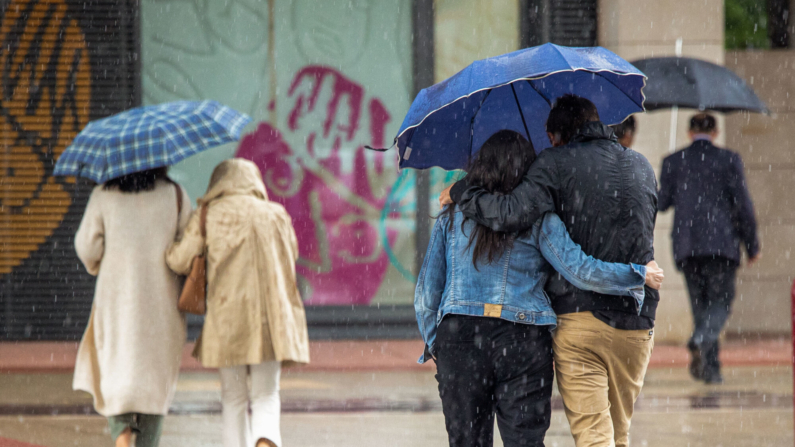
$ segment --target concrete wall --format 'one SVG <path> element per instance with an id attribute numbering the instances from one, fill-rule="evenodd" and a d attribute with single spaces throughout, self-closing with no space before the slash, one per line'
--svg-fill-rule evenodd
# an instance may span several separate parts
<path id="1" fill-rule="evenodd" d="M 638 2 L 631 0 L 601 0 L 599 4 L 599 44 L 610 49 L 630 61 L 647 57 L 676 55 L 677 39 L 681 39 L 681 52 L 683 56 L 696 57 L 720 64 L 724 62 L 724 6 L 722 0 L 675 0 Z M 683 343 L 690 334 L 692 323 L 689 302 L 682 277 L 674 267 L 670 236 L 673 212 L 658 215 L 655 237 L 655 250 L 658 263 L 666 270 L 666 279 L 657 316 L 656 337 L 657 342 Z M 642 114 L 637 116 L 638 130 L 634 148 L 645 155 L 658 173 L 664 157 L 668 155 L 671 123 L 671 113 L 667 111 Z M 685 131 L 693 111 L 679 111 L 676 123 L 676 147 L 682 147 L 688 144 Z"/>
<path id="2" fill-rule="evenodd" d="M 726 119 L 726 146 L 742 154 L 745 163 L 748 185 L 754 200 L 762 245 L 762 259 L 754 267 L 741 270 L 739 275 L 737 304 L 728 328 L 728 333 L 759 334 L 784 334 L 790 332 L 790 290 L 795 270 L 791 259 L 795 245 L 795 199 L 792 195 L 795 190 L 795 106 L 795 78 L 792 73 L 795 66 L 795 51 L 788 50 L 732 52 L 725 54 L 726 66 L 745 79 L 771 110 L 772 116 L 744 113 L 728 115 Z"/>
<path id="3" fill-rule="evenodd" d="M 435 12 L 435 77 L 438 82 L 453 75 L 476 60 L 495 56 L 517 50 L 520 43 L 519 28 L 519 0 L 434 0 Z"/>

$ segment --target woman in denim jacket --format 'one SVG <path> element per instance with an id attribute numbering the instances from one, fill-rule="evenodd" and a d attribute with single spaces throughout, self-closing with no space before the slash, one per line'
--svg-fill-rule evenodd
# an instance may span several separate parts
<path id="1" fill-rule="evenodd" d="M 649 285 L 658 289 L 662 274 L 655 264 L 647 266 L 603 262 L 587 255 L 571 240 L 563 223 L 556 214 L 550 213 L 538 221 L 531 230 L 522 234 L 498 233 L 465 218 L 461 212 L 448 208 L 439 216 L 433 231 L 415 291 L 415 312 L 426 347 L 419 363 L 433 358 L 437 365 L 437 377 L 450 446 L 492 446 L 495 413 L 504 445 L 543 446 L 544 435 L 550 424 L 553 373 L 551 330 L 555 327 L 556 317 L 543 288 L 549 275 L 556 271 L 577 287 L 606 294 L 633 296 L 640 310 L 648 271 Z M 503 130 L 495 134 L 485 142 L 469 169 L 468 182 L 482 185 L 488 191 L 509 192 L 519 183 L 535 158 L 535 152 L 527 140 L 516 132 Z"/>

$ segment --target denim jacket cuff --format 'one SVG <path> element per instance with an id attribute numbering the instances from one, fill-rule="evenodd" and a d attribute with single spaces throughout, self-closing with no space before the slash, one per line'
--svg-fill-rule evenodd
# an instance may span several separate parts
<path id="1" fill-rule="evenodd" d="M 435 358 L 432 352 L 432 348 L 430 348 L 426 345 L 425 345 L 423 354 L 418 359 L 417 363 L 422 364 L 423 364 L 430 360 Z"/>
<path id="2" fill-rule="evenodd" d="M 640 315 L 645 297 L 645 288 L 646 266 L 630 263 L 632 270 L 640 275 L 642 279 L 639 286 L 633 288 L 629 290 L 637 305 L 637 309 L 638 315 Z"/>

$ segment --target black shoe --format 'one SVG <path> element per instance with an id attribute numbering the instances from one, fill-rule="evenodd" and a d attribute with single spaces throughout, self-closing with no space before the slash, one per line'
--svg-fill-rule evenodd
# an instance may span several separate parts
<path id="1" fill-rule="evenodd" d="M 696 380 L 704 380 L 704 362 L 702 356 L 702 351 L 695 345 L 691 342 L 688 342 L 688 347 L 691 357 L 691 361 L 689 367 L 689 372 L 692 377 Z"/>
<path id="2" fill-rule="evenodd" d="M 707 346 L 702 346 L 703 358 L 703 380 L 708 384 L 722 384 L 724 380 L 721 374 L 721 365 L 719 359 L 719 344 L 717 342 L 707 344 Z"/>
<path id="3" fill-rule="evenodd" d="M 706 384 L 710 384 L 714 385 L 723 384 L 724 380 L 719 370 L 718 371 L 714 371 L 706 373 L 705 374 L 704 380 Z"/>

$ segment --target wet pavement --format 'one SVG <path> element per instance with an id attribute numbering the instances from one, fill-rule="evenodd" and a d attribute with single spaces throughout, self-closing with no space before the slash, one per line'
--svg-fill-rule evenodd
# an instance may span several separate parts
<path id="1" fill-rule="evenodd" d="M 692 381 L 678 353 L 653 360 L 633 421 L 632 446 L 793 446 L 792 369 L 775 350 L 760 355 L 762 348 L 752 346 L 744 357 L 728 348 L 724 361 L 730 364 L 724 370 L 726 384 L 709 386 Z M 282 425 L 285 446 L 387 446 L 446 445 L 446 434 L 432 367 L 408 368 L 347 362 L 347 368 L 297 368 L 284 370 L 282 385 L 283 418 Z M 0 447 L 24 446 L 4 439 L 40 446 L 110 446 L 105 419 L 93 413 L 89 395 L 71 391 L 71 373 L 65 370 L 15 370 L 7 367 L 0 375 Z M 220 384 L 214 371 L 188 368 L 181 376 L 171 414 L 166 419 L 162 446 L 220 446 Z M 557 391 L 553 397 L 553 421 L 547 436 L 547 446 L 573 446 Z M 756 353 L 755 362 L 748 361 L 750 351 Z M 779 351 L 791 348 L 784 344 Z M 382 352 L 375 346 L 373 352 Z"/>

